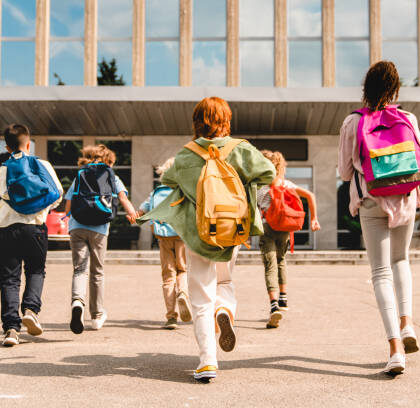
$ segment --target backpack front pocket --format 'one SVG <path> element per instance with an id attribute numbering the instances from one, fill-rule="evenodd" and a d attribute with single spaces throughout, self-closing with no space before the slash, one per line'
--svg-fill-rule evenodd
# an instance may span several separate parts
<path id="1" fill-rule="evenodd" d="M 378 149 L 370 149 L 370 155 L 373 173 L 375 179 L 381 179 L 417 173 L 419 170 L 415 151 L 414 142 L 410 141 L 407 141 L 384 148 Z"/>

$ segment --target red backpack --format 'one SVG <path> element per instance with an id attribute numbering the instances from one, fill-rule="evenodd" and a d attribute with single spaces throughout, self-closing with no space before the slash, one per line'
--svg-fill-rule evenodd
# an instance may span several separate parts
<path id="1" fill-rule="evenodd" d="M 290 232 L 290 241 L 291 251 L 293 254 L 294 246 L 294 232 L 302 229 L 304 223 L 305 215 L 304 207 L 300 198 L 294 189 L 279 185 L 271 185 L 270 189 L 271 203 L 269 208 L 264 214 L 265 219 L 271 228 L 276 231 L 281 231 Z"/>

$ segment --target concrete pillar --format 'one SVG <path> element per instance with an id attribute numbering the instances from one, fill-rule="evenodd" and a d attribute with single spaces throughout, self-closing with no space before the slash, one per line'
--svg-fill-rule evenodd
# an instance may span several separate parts
<path id="1" fill-rule="evenodd" d="M 191 86 L 192 82 L 192 0 L 180 0 L 180 11 L 179 28 L 180 32 L 179 34 L 180 38 L 179 47 L 179 86 Z"/>
<path id="2" fill-rule="evenodd" d="M 35 86 L 48 86 L 49 66 L 49 48 L 50 26 L 50 0 L 36 0 L 36 28 L 35 51 Z"/>
<path id="3" fill-rule="evenodd" d="M 382 42 L 381 21 L 381 17 L 380 0 L 369 0 L 369 17 L 370 39 L 370 63 L 371 65 L 381 60 L 382 58 Z"/>
<path id="4" fill-rule="evenodd" d="M 334 18 L 334 0 L 322 0 L 322 34 L 323 64 L 323 87 L 335 87 L 335 41 Z"/>
<path id="5" fill-rule="evenodd" d="M 85 0 L 85 20 L 84 55 L 84 86 L 97 86 L 97 26 L 98 22 L 97 15 L 97 0 Z"/>
<path id="6" fill-rule="evenodd" d="M 35 144 L 35 155 L 44 160 L 48 160 L 47 141 L 48 143 L 47 137 L 43 136 L 33 136 L 32 139 Z"/>
<path id="7" fill-rule="evenodd" d="M 226 68 L 227 86 L 232 87 L 236 87 L 240 86 L 240 77 L 239 54 L 239 0 L 227 0 L 227 30 L 226 53 Z"/>
<path id="8" fill-rule="evenodd" d="M 287 79 L 288 65 L 287 52 L 288 54 L 287 45 L 287 0 L 275 0 L 275 74 L 275 87 L 287 87 Z"/>
<path id="9" fill-rule="evenodd" d="M 133 34 L 132 43 L 132 82 L 133 86 L 145 86 L 145 0 L 133 0 L 133 25 L 132 30 Z"/>

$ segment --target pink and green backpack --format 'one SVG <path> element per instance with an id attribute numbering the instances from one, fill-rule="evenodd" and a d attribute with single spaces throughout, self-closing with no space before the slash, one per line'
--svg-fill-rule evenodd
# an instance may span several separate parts
<path id="1" fill-rule="evenodd" d="M 369 193 L 374 196 L 384 196 L 408 194 L 420 184 L 420 145 L 413 126 L 405 114 L 399 110 L 397 105 L 389 105 L 384 110 L 372 111 L 367 107 L 353 112 L 361 115 L 358 127 L 357 138 L 360 158 Z M 356 183 L 360 196 L 361 192 L 358 173 L 354 172 Z"/>

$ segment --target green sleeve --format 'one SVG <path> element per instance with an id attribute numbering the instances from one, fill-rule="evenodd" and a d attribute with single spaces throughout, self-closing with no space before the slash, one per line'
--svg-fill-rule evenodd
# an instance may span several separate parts
<path id="1" fill-rule="evenodd" d="M 171 188 L 174 189 L 178 186 L 178 183 L 176 179 L 176 163 L 174 163 L 163 175 L 161 180 L 162 184 L 166 185 Z"/>

